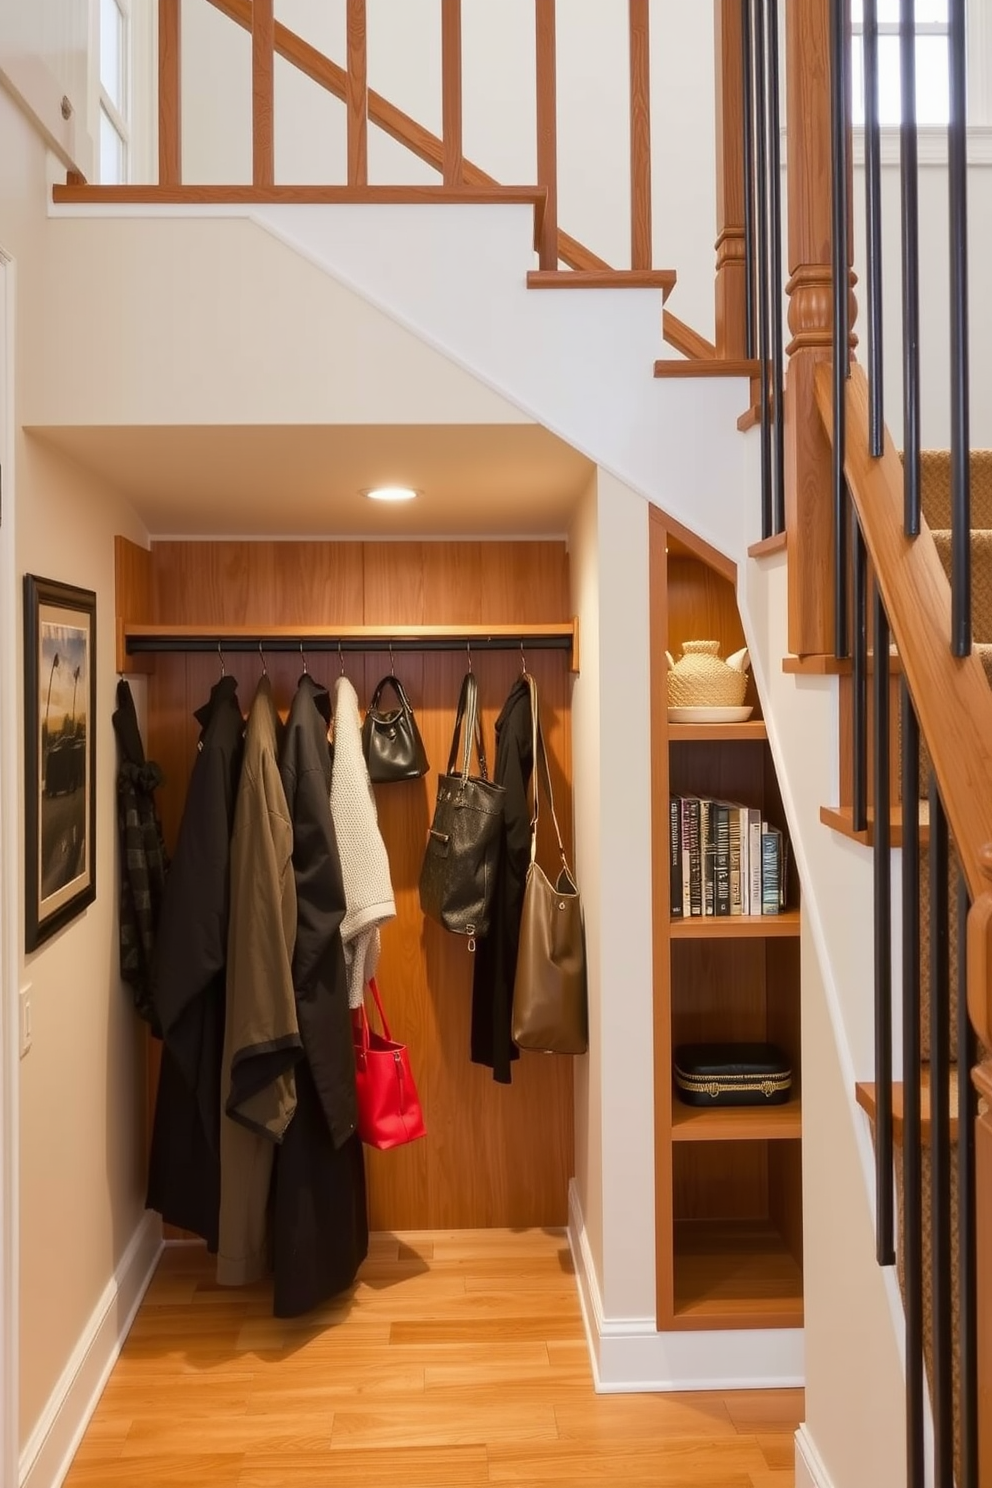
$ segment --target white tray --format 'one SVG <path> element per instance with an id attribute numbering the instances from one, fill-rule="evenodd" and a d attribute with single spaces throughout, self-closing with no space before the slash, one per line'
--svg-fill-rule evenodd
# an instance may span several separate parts
<path id="1" fill-rule="evenodd" d="M 742 706 L 740 707 L 668 707 L 668 720 L 673 723 L 740 723 L 749 719 L 754 707 Z"/>

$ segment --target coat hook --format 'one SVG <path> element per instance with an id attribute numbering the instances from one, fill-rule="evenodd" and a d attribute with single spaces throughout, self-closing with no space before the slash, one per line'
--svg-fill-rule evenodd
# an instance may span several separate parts
<path id="1" fill-rule="evenodd" d="M 522 677 L 527 675 L 527 668 L 522 638 L 520 644 L 521 672 Z"/>
<path id="2" fill-rule="evenodd" d="M 339 637 L 338 643 L 338 647 L 340 666 L 341 677 L 345 675 L 345 667 L 343 657 L 343 650 L 341 641 Z"/>
<path id="3" fill-rule="evenodd" d="M 226 676 L 226 667 L 220 640 L 218 640 L 217 646 L 217 650 L 220 666 L 220 674 L 222 678 Z"/>
<path id="4" fill-rule="evenodd" d="M 267 668 L 262 649 L 262 642 L 259 638 L 258 645 L 258 652 L 261 663 L 263 676 L 267 676 Z"/>
<path id="5" fill-rule="evenodd" d="M 471 647 L 470 641 L 466 639 L 467 662 L 468 672 L 471 673 L 473 669 Z"/>
<path id="6" fill-rule="evenodd" d="M 300 644 L 300 651 L 304 675 L 308 675 L 308 665 L 307 658 L 304 652 L 304 648 L 302 638 Z"/>
<path id="7" fill-rule="evenodd" d="M 395 676 L 395 666 L 392 641 L 389 641 L 388 650 L 390 665 L 390 673 Z"/>

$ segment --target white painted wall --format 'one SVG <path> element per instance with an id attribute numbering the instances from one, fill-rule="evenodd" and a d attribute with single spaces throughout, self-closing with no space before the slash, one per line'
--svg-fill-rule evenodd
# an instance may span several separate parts
<path id="1" fill-rule="evenodd" d="M 22 812 L 18 815 L 14 854 L 4 856 L 4 878 L 13 873 L 17 886 L 11 929 L 18 948 L 10 976 L 4 962 L 3 994 L 15 1028 L 17 986 L 31 983 L 34 1044 L 19 1065 L 19 1393 L 21 1469 L 38 1488 L 52 1480 L 107 1356 L 86 1347 L 103 1328 L 110 1341 L 122 1299 L 120 1266 L 126 1254 L 142 1260 L 131 1241 L 147 1232 L 143 1220 L 143 1040 L 117 969 L 117 889 L 115 813 L 115 747 L 111 724 L 115 680 L 113 534 L 121 531 L 140 543 L 145 532 L 121 497 L 22 433 L 19 380 L 39 353 L 36 332 L 47 294 L 44 145 L 5 91 L 0 94 L 0 243 L 17 261 L 14 464 L 4 472 L 4 525 L 15 522 L 14 593 L 4 596 L 19 617 L 21 575 L 27 571 L 94 589 L 97 594 L 97 901 L 30 957 L 23 956 Z M 20 780 L 22 702 L 19 682 L 16 706 L 3 708 L 4 762 Z M 57 1411 L 62 1393 L 77 1384 L 76 1421 Z M 20 619 L 13 637 L 5 628 L 4 640 L 21 656 Z"/>
<path id="2" fill-rule="evenodd" d="M 94 13 L 88 0 L 0 0 L 0 83 L 7 88 L 65 163 L 91 177 L 93 164 L 92 93 L 90 66 L 91 27 Z M 72 108 L 68 120 L 63 115 L 63 98 Z"/>

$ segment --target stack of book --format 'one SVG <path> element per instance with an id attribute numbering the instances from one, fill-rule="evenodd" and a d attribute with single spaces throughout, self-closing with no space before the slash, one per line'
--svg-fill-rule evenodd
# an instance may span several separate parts
<path id="1" fill-rule="evenodd" d="M 671 917 L 759 915 L 777 915 L 785 906 L 788 841 L 780 830 L 762 819 L 760 809 L 731 802 L 691 796 L 670 797 L 670 825 Z"/>

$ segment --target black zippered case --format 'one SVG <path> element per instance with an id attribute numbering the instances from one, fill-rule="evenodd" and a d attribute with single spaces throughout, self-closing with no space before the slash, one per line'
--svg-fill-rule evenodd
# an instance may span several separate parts
<path id="1" fill-rule="evenodd" d="M 781 1049 L 770 1043 L 725 1043 L 682 1044 L 674 1050 L 674 1081 L 676 1094 L 683 1103 L 699 1107 L 773 1105 L 788 1102 L 792 1086 L 791 1062 Z"/>

